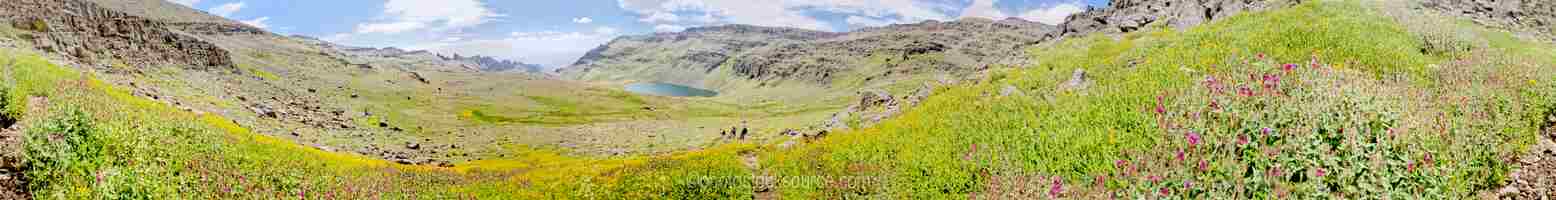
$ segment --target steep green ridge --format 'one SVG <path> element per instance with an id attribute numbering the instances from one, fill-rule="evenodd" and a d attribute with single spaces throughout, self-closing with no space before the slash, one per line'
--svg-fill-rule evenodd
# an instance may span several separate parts
<path id="1" fill-rule="evenodd" d="M 873 127 L 841 132 L 793 144 L 736 142 L 671 153 L 610 158 L 578 157 L 541 147 L 515 144 L 496 145 L 501 157 L 468 162 L 452 168 L 400 165 L 356 155 L 322 151 L 296 142 L 254 132 L 219 113 L 197 114 L 132 94 L 89 73 L 54 65 L 28 50 L 0 49 L 0 64 L 5 64 L 6 111 L 26 123 L 29 189 L 44 199 L 156 199 L 179 198 L 240 199 L 372 199 L 611 199 L 828 198 L 873 197 L 910 199 L 1059 197 L 1063 198 L 1152 197 L 1181 198 L 1366 198 L 1473 198 L 1504 184 L 1514 164 L 1502 158 L 1519 154 L 1535 141 L 1539 120 L 1556 106 L 1556 57 L 1550 44 L 1526 42 L 1507 33 L 1457 22 L 1455 37 L 1426 37 L 1415 21 L 1379 14 L 1380 6 L 1365 3 L 1320 1 L 1283 9 L 1241 15 L 1186 30 L 1152 29 L 1117 36 L 1095 35 L 1042 45 L 1025 51 L 1039 64 L 997 69 L 982 81 L 942 88 L 920 106 Z M 790 116 L 789 112 L 809 113 L 807 105 L 739 104 L 741 95 L 687 101 L 623 95 L 619 91 L 569 87 L 526 86 L 522 93 L 498 98 L 544 105 L 535 109 L 498 108 L 479 104 L 488 99 L 451 96 L 456 106 L 432 116 L 478 124 L 535 122 L 539 125 L 638 119 L 641 105 L 670 107 L 690 116 L 714 116 L 713 125 L 728 119 L 716 116 Z M 403 109 L 435 104 L 389 92 L 437 93 L 439 84 L 362 93 L 360 103 Z M 355 72 L 351 80 L 366 82 L 400 80 L 397 73 Z M 1067 86 L 1076 67 L 1086 71 L 1086 88 Z M 283 71 L 273 65 L 257 65 L 283 79 L 308 72 Z M 425 74 L 435 80 L 469 80 L 458 74 Z M 418 111 L 403 111 L 394 118 L 425 117 Z M 1433 44 L 1462 43 L 1464 48 L 1439 48 Z M 582 103 L 604 99 L 621 107 Z M 14 37 L 15 30 L 3 29 L 3 37 Z M 1008 87 L 1019 92 L 1001 94 Z"/>

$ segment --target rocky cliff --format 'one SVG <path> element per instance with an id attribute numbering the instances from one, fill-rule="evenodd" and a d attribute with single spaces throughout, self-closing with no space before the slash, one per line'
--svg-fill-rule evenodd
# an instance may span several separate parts
<path id="1" fill-rule="evenodd" d="M 672 82 L 700 86 L 715 70 L 728 64 L 734 78 L 768 82 L 792 80 L 820 84 L 831 83 L 838 76 L 858 68 L 885 65 L 887 73 L 910 74 L 932 71 L 943 73 L 968 72 L 999 64 L 1015 65 L 1026 64 L 1022 49 L 1027 46 L 1060 38 L 1098 33 L 1109 34 L 1132 32 L 1153 24 L 1161 24 L 1176 28 L 1185 28 L 1247 11 L 1257 11 L 1293 5 L 1302 0 L 1115 0 L 1105 8 L 1093 8 L 1071 16 L 1062 24 L 1051 26 L 1018 19 L 993 20 L 983 19 L 966 19 L 948 22 L 932 21 L 867 28 L 845 33 L 814 32 L 795 29 L 759 27 L 738 25 L 696 28 L 683 32 L 619 38 L 590 52 L 572 66 L 559 70 L 565 77 L 584 80 L 631 80 Z M 698 72 L 704 75 L 685 75 Z"/>
<path id="2" fill-rule="evenodd" d="M 567 77 L 576 79 L 599 80 L 617 80 L 628 79 L 672 82 L 693 85 L 701 85 L 701 77 L 687 77 L 694 73 L 705 74 L 711 72 L 724 64 L 733 57 L 762 46 L 799 43 L 840 36 L 842 34 L 790 28 L 766 27 L 746 25 L 726 25 L 720 26 L 692 28 L 682 32 L 620 37 L 606 44 L 589 51 L 571 66 L 557 70 Z M 631 73 L 644 71 L 652 71 L 648 73 Z"/>
<path id="3" fill-rule="evenodd" d="M 981 19 L 967 19 L 947 22 L 934 21 L 863 29 L 845 33 L 820 32 L 797 29 L 735 25 L 695 28 L 683 32 L 619 38 L 588 53 L 572 66 L 560 70 L 566 77 L 585 80 L 632 80 L 673 82 L 698 86 L 719 68 L 727 66 L 733 78 L 768 82 L 792 81 L 816 84 L 828 84 L 841 75 L 863 67 L 884 67 L 890 73 L 911 73 L 924 70 L 967 71 L 991 64 L 1021 62 L 1012 59 L 1022 51 L 1017 47 L 1038 42 L 1053 27 L 1018 19 L 995 20 Z M 868 74 L 868 76 L 886 76 L 891 74 Z"/>
<path id="4" fill-rule="evenodd" d="M 93 2 L 77 0 L 0 0 L 0 20 L 20 29 L 27 30 L 36 48 L 69 56 L 86 63 L 111 63 L 114 59 L 133 66 L 175 65 L 201 69 L 232 69 L 233 63 L 228 51 L 190 35 L 175 30 L 179 25 L 128 14 L 101 6 Z M 217 30 L 229 30 L 232 28 L 203 28 Z M 251 30 L 247 33 L 263 32 Z"/>
<path id="5" fill-rule="evenodd" d="M 1544 35 L 1548 39 L 1556 39 L 1556 1 L 1546 0 L 1422 0 L 1421 7 L 1438 10 L 1448 14 L 1455 14 L 1468 17 L 1483 25 L 1531 32 Z"/>
<path id="6" fill-rule="evenodd" d="M 1082 35 L 1094 33 L 1125 33 L 1139 30 L 1150 24 L 1160 22 L 1175 28 L 1185 28 L 1214 20 L 1231 16 L 1246 11 L 1258 11 L 1300 3 L 1302 0 L 1112 0 L 1107 8 L 1100 9 L 1090 8 L 1086 11 L 1069 16 L 1064 23 L 1058 25 L 1059 31 L 1048 36 L 1052 38 Z"/>

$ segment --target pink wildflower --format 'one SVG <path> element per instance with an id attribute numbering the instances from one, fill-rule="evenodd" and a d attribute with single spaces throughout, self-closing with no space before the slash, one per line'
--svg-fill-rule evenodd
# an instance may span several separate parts
<path id="1" fill-rule="evenodd" d="M 1195 183 L 1191 180 L 1187 180 L 1189 181 L 1185 181 L 1183 185 L 1184 185 L 1185 190 L 1187 190 L 1191 188 L 1193 188 L 1194 184 Z"/>
<path id="2" fill-rule="evenodd" d="M 1057 176 L 1056 176 L 1052 178 L 1052 184 L 1049 191 L 1049 195 L 1057 199 L 1062 192 L 1062 179 L 1061 179 Z"/>
<path id="3" fill-rule="evenodd" d="M 1263 53 L 1258 53 L 1257 56 L 1258 59 L 1262 59 L 1261 60 L 1266 58 L 1265 54 Z"/>
<path id="4" fill-rule="evenodd" d="M 1262 134 L 1267 137 L 1271 134 L 1272 130 L 1272 129 L 1266 127 L 1261 129 Z"/>
<path id="5" fill-rule="evenodd" d="M 1246 97 L 1253 96 L 1255 95 L 1253 91 L 1249 88 L 1246 86 L 1239 86 L 1238 90 L 1238 94 Z"/>
<path id="6" fill-rule="evenodd" d="M 978 149 L 978 145 L 976 144 L 970 144 L 970 151 L 966 154 L 965 154 L 963 159 L 966 160 L 972 160 L 972 156 L 976 153 Z"/>
<path id="7" fill-rule="evenodd" d="M 1157 102 L 1155 109 L 1156 114 L 1161 115 L 1165 114 L 1165 108 L 1163 100 L 1164 97 L 1160 95 L 1159 94 L 1156 98 Z"/>
<path id="8" fill-rule="evenodd" d="M 1294 70 L 1297 66 L 1296 64 L 1285 64 L 1282 69 L 1284 72 L 1289 73 Z"/>
<path id="9" fill-rule="evenodd" d="M 1317 168 L 1315 172 L 1316 177 L 1324 177 L 1327 175 L 1327 171 L 1323 168 Z"/>
<path id="10" fill-rule="evenodd" d="M 1204 171 L 1208 171 L 1208 161 L 1204 160 L 1200 160 L 1198 163 L 1198 169 L 1203 172 Z"/>
<path id="11" fill-rule="evenodd" d="M 1181 148 L 1177 150 L 1176 155 L 1176 159 L 1178 162 L 1182 162 L 1185 158 L 1185 154 L 1183 148 L 1182 150 Z"/>
<path id="12" fill-rule="evenodd" d="M 1148 179 L 1149 180 L 1153 183 L 1159 182 L 1163 179 L 1162 178 L 1158 176 L 1152 175 L 1153 176 L 1149 176 Z"/>
<path id="13" fill-rule="evenodd" d="M 1278 89 L 1281 77 L 1278 75 L 1263 75 L 1262 78 L 1263 86 L 1265 90 L 1273 90 Z"/>
<path id="14" fill-rule="evenodd" d="M 1311 59 L 1309 65 L 1311 68 L 1315 68 L 1315 69 L 1320 67 L 1319 59 L 1317 55 L 1315 54 L 1313 54 Z"/>
<path id="15" fill-rule="evenodd" d="M 1186 138 L 1191 147 L 1196 146 L 1200 143 L 1201 139 L 1201 135 L 1194 131 L 1190 131 L 1186 134 Z"/>
<path id="16" fill-rule="evenodd" d="M 1210 93 L 1218 94 L 1222 92 L 1221 85 L 1220 81 L 1217 79 L 1211 76 L 1207 76 L 1204 82 L 1206 88 L 1212 92 Z"/>
<path id="17" fill-rule="evenodd" d="M 1245 135 L 1240 135 L 1239 134 L 1237 143 L 1239 146 L 1243 145 L 1247 145 L 1249 142 L 1248 137 Z"/>
<path id="18" fill-rule="evenodd" d="M 1164 187 L 1159 190 L 1160 195 L 1164 196 L 1171 195 L 1171 191 L 1166 187 Z"/>

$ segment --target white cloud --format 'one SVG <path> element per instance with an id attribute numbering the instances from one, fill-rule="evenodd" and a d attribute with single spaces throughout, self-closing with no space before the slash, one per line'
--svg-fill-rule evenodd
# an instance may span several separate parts
<path id="1" fill-rule="evenodd" d="M 200 2 L 202 1 L 200 0 L 167 0 L 170 2 L 190 7 L 193 7 Z"/>
<path id="2" fill-rule="evenodd" d="M 245 2 L 236 2 L 234 3 L 229 3 L 223 4 L 215 7 L 209 8 L 211 13 L 219 16 L 226 17 L 230 16 L 230 15 L 239 11 L 245 6 Z"/>
<path id="3" fill-rule="evenodd" d="M 850 16 L 845 19 L 845 22 L 852 26 L 857 27 L 872 27 L 883 26 L 892 24 L 893 23 L 883 20 L 866 17 L 858 16 Z"/>
<path id="4" fill-rule="evenodd" d="M 1056 25 L 1064 22 L 1065 19 L 1072 14 L 1082 12 L 1084 11 L 1084 7 L 1077 3 L 1063 3 L 1065 4 L 1060 4 L 1047 8 L 1031 10 L 1024 13 L 1019 17 L 1029 20 L 1052 25 Z"/>
<path id="5" fill-rule="evenodd" d="M 421 29 L 427 26 L 426 23 L 413 21 L 400 21 L 402 22 L 381 23 L 365 24 L 361 24 L 356 27 L 356 32 L 361 34 L 376 33 L 394 34 L 401 33 L 413 30 Z"/>
<path id="6" fill-rule="evenodd" d="M 571 20 L 575 23 L 584 24 L 592 23 L 593 21 L 594 20 L 588 17 L 578 17 L 580 18 L 575 18 Z"/>
<path id="7" fill-rule="evenodd" d="M 976 17 L 993 19 L 997 20 L 1007 18 L 1007 15 L 998 9 L 994 5 L 997 0 L 975 0 L 970 6 L 964 9 L 960 18 Z"/>
<path id="8" fill-rule="evenodd" d="M 262 29 L 268 29 L 269 25 L 266 23 L 269 19 L 269 17 L 260 17 L 254 19 L 241 21 L 242 23 Z"/>
<path id="9" fill-rule="evenodd" d="M 654 28 L 655 32 L 677 32 L 682 31 L 687 28 L 686 27 L 682 26 L 667 24 L 659 24 L 661 25 L 656 25 Z"/>
<path id="10" fill-rule="evenodd" d="M 679 16 L 669 12 L 653 12 L 653 13 L 643 17 L 639 19 L 640 22 L 651 23 L 671 23 L 676 22 L 680 20 Z"/>
<path id="11" fill-rule="evenodd" d="M 609 35 L 613 35 L 617 33 L 618 31 L 617 29 L 609 27 L 605 27 L 604 26 L 594 29 L 597 34 Z"/>
<path id="12" fill-rule="evenodd" d="M 491 21 L 491 18 L 503 16 L 490 11 L 482 2 L 476 0 L 390 0 L 385 4 L 383 13 L 388 20 L 383 22 L 363 24 L 357 25 L 357 33 L 398 33 L 432 27 L 436 31 L 457 29 L 479 25 Z"/>
<path id="13" fill-rule="evenodd" d="M 610 27 L 598 27 L 591 32 L 565 32 L 555 31 L 511 32 L 506 38 L 485 40 L 469 40 L 457 42 L 448 42 L 418 45 L 413 45 L 407 49 L 425 49 L 440 53 L 456 53 L 464 55 L 481 55 L 492 56 L 541 65 L 553 68 L 566 66 L 570 64 L 589 50 L 608 42 L 618 34 L 618 30 Z"/>
<path id="14" fill-rule="evenodd" d="M 691 19 L 698 23 L 711 24 L 716 23 L 722 19 L 711 14 L 708 14 L 705 13 L 705 14 Z"/>
<path id="15" fill-rule="evenodd" d="M 754 25 L 791 27 L 818 30 L 836 30 L 831 24 L 807 14 L 816 11 L 822 11 L 852 16 L 862 16 L 891 22 L 931 20 L 945 20 L 951 17 L 941 10 L 953 10 L 952 2 L 930 2 L 914 0 L 765 0 L 761 1 L 743 0 L 618 0 L 619 7 L 635 13 L 639 16 L 639 21 L 650 23 L 667 23 L 678 22 L 666 20 L 671 14 L 693 14 L 695 21 L 704 25 L 727 23 L 750 24 Z"/>

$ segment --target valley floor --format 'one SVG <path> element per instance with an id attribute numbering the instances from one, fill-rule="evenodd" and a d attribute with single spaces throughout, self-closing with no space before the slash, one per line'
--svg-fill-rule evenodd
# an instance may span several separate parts
<path id="1" fill-rule="evenodd" d="M 764 140 L 724 140 L 702 145 L 730 124 L 750 119 L 783 121 L 760 126 L 768 135 L 781 127 L 808 126 L 804 119 L 825 118 L 832 106 L 747 104 L 728 99 L 678 99 L 623 95 L 614 91 L 562 86 L 468 95 L 441 93 L 442 87 L 491 87 L 478 84 L 424 84 L 396 89 L 351 85 L 369 93 L 338 93 L 341 99 L 393 112 L 359 118 L 354 125 L 451 134 L 460 127 L 529 121 L 562 125 L 535 127 L 569 129 L 578 124 L 620 125 L 562 141 L 619 140 L 663 140 L 695 149 L 609 157 L 579 156 L 567 150 L 495 138 L 473 138 L 494 154 L 452 166 L 402 165 L 370 155 L 304 145 L 323 138 L 322 144 L 352 143 L 348 139 L 280 134 L 248 114 L 193 112 L 104 80 L 111 76 L 50 61 L 49 55 L 25 49 L 1 48 L 0 115 L 23 124 L 0 133 L 0 199 L 29 195 L 41 199 L 806 199 L 871 198 L 902 199 L 1105 199 L 1109 198 L 1214 199 L 1387 199 L 1556 198 L 1552 190 L 1551 118 L 1556 114 L 1556 47 L 1438 14 L 1363 2 L 1314 1 L 1283 9 L 1239 15 L 1182 31 L 1159 25 L 1126 34 L 1076 37 L 1027 49 L 1035 64 L 994 69 L 984 79 L 935 87 L 926 100 L 872 126 L 855 126 L 818 137 L 772 135 Z M 450 124 L 448 131 L 396 126 L 415 119 Z M 540 107 L 504 107 L 478 104 L 495 98 Z M 425 74 L 433 80 L 472 80 L 455 74 Z M 615 133 L 655 125 L 664 133 Z M 354 80 L 385 81 L 399 74 L 377 74 Z M 405 138 L 393 138 L 373 144 L 400 146 Z M 405 96 L 405 92 L 438 96 L 427 100 Z M 582 100 L 600 100 L 626 104 L 586 104 Z"/>

